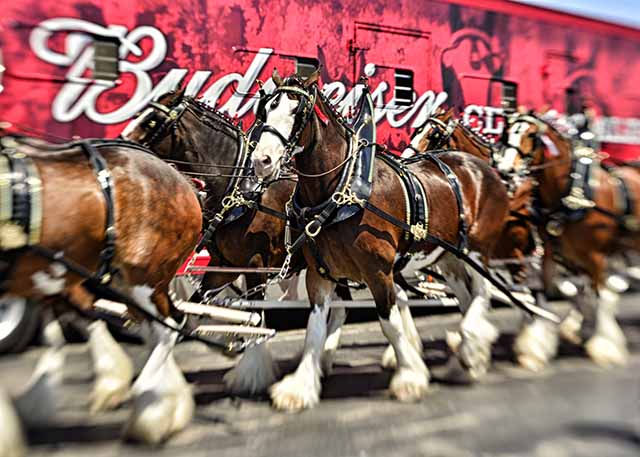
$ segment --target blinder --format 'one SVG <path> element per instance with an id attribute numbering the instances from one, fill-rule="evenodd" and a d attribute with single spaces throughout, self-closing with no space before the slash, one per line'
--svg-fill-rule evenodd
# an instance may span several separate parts
<path id="1" fill-rule="evenodd" d="M 157 102 L 152 101 L 147 105 L 163 113 L 164 117 L 163 121 L 158 125 L 151 126 L 153 130 L 148 140 L 143 143 L 143 146 L 150 148 L 163 139 L 168 133 L 172 129 L 176 126 L 178 121 L 186 111 L 188 104 L 186 100 L 181 102 L 176 106 L 172 108 Z"/>
<path id="2" fill-rule="evenodd" d="M 451 119 L 446 123 L 434 117 L 428 117 L 424 123 L 417 129 L 416 129 L 411 137 L 411 140 L 423 132 L 428 125 L 432 125 L 433 129 L 428 138 L 429 140 L 429 149 L 432 150 L 445 148 L 448 143 L 457 125 L 457 120 Z M 412 145 L 407 147 L 413 149 Z M 414 149 L 415 153 L 420 151 Z"/>
<path id="3" fill-rule="evenodd" d="M 277 88 L 272 94 L 263 96 L 261 98 L 258 105 L 258 111 L 256 124 L 252 129 L 249 136 L 251 149 L 255 148 L 259 142 L 263 133 L 269 133 L 275 136 L 285 148 L 285 152 L 283 156 L 283 164 L 286 165 L 296 155 L 301 151 L 295 152 L 296 148 L 304 130 L 308 124 L 313 114 L 317 95 L 317 87 L 313 85 L 310 93 L 303 88 L 288 84 L 285 80 L 285 84 Z M 283 134 L 274 127 L 266 123 L 266 107 L 270 100 L 274 100 L 278 103 L 279 97 L 283 94 L 292 94 L 300 97 L 300 102 L 294 115 L 294 122 L 291 134 L 289 138 L 285 138 Z M 298 78 L 293 80 L 299 82 Z"/>

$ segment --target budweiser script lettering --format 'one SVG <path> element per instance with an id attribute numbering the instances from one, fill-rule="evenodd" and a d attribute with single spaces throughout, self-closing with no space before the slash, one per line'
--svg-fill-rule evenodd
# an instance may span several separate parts
<path id="1" fill-rule="evenodd" d="M 41 22 L 30 34 L 30 47 L 37 57 L 48 63 L 69 68 L 66 74 L 66 83 L 62 85 L 52 104 L 52 117 L 59 122 L 71 122 L 83 114 L 96 123 L 105 124 L 115 124 L 128 120 L 154 99 L 181 84 L 188 74 L 188 69 L 178 68 L 172 69 L 154 86 L 150 73 L 165 60 L 167 52 L 167 42 L 161 31 L 151 26 L 140 26 L 129 31 L 126 27 L 118 25 L 105 26 L 75 18 L 53 18 Z M 263 48 L 256 55 L 244 74 L 230 73 L 218 78 L 199 94 L 212 77 L 212 72 L 204 70 L 195 71 L 187 83 L 186 90 L 187 95 L 200 95 L 209 104 L 217 107 L 231 116 L 240 118 L 257 108 L 257 98 L 249 94 L 273 53 L 273 49 Z M 116 38 L 120 41 L 119 54 L 119 73 L 132 75 L 135 81 L 133 92 L 125 103 L 110 112 L 99 112 L 96 106 L 98 97 L 109 90 L 119 90 L 113 83 L 88 79 L 83 77 L 93 65 L 92 35 Z M 376 122 L 387 121 L 391 127 L 401 127 L 411 122 L 413 129 L 421 124 L 448 98 L 446 93 L 429 90 L 418 97 L 412 106 L 403 108 L 393 107 L 393 99 L 386 103 L 384 97 L 391 87 L 384 80 L 371 92 L 376 108 Z M 324 83 L 323 89 L 341 112 L 346 113 L 357 101 L 362 89 L 356 86 L 348 92 L 342 81 Z M 55 33 L 66 33 L 63 53 L 50 48 L 51 38 Z M 145 54 L 138 45 L 144 39 L 151 40 L 150 50 Z M 217 106 L 223 95 L 232 87 L 236 88 L 234 92 L 221 106 Z M 269 80 L 265 86 L 267 90 L 273 88 L 273 83 Z M 127 60 L 130 55 L 136 56 L 135 60 Z"/>

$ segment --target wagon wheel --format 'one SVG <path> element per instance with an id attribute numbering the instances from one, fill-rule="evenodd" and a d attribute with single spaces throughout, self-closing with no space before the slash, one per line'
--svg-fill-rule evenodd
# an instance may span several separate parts
<path id="1" fill-rule="evenodd" d="M 14 353 L 22 351 L 33 340 L 40 322 L 40 309 L 37 305 L 22 298 L 15 298 L 6 298 L 0 301 L 0 353 Z"/>

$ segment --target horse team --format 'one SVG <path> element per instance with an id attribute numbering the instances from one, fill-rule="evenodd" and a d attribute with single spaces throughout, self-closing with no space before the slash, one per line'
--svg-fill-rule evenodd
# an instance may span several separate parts
<path id="1" fill-rule="evenodd" d="M 355 124 L 342 117 L 318 88 L 317 75 L 281 77 L 274 71 L 270 93 L 262 92 L 256 122 L 247 134 L 219 112 L 177 90 L 152 103 L 124 129 L 119 140 L 90 140 L 54 146 L 35 139 L 9 136 L 2 138 L 0 202 L 11 207 L 0 210 L 0 292 L 88 310 L 107 284 L 131 297 L 138 306 L 130 309 L 154 342 L 147 363 L 133 385 L 133 365 L 100 320 L 89 325 L 89 341 L 96 377 L 91 406 L 94 411 L 114 408 L 131 398 L 134 406 L 124 434 L 147 443 L 160 443 L 189 424 L 195 408 L 191 392 L 171 353 L 181 330 L 191 325 L 189 316 L 175 307 L 168 290 L 170 280 L 200 239 L 211 255 L 211 265 L 246 267 L 281 267 L 292 275 L 306 268 L 306 286 L 311 307 L 303 353 L 297 369 L 281 379 L 265 342 L 248 348 L 224 380 L 232 394 L 252 395 L 269 392 L 275 409 L 298 412 L 319 403 L 322 376 L 330 372 L 347 311 L 329 306 L 336 293 L 348 297 L 345 279 L 367 285 L 373 296 L 382 330 L 389 343 L 381 363 L 395 371 L 388 390 L 400 401 L 417 401 L 427 394 L 430 374 L 422 355 L 422 342 L 407 306 L 407 295 L 396 279 L 403 259 L 416 256 L 424 267 L 439 272 L 457 298 L 463 317 L 459 330 L 446 336 L 451 352 L 448 375 L 471 382 L 482 377 L 490 367 L 492 345 L 499 333 L 488 317 L 495 277 L 486 269 L 493 259 L 509 259 L 514 282 L 528 276 L 524 260 L 543 249 L 541 286 L 532 292 L 537 299 L 513 345 L 517 362 L 531 369 L 540 370 L 555 356 L 560 335 L 583 347 L 592 359 L 602 365 L 624 364 L 628 355 L 625 338 L 615 318 L 617 295 L 606 283 L 607 259 L 619 252 L 640 247 L 636 221 L 640 212 L 633 195 L 640 195 L 640 174 L 632 167 L 605 168 L 589 142 L 569 138 L 540 116 L 515 112 L 509 119 L 499 148 L 454 118 L 452 111 L 434 113 L 415 131 L 401 159 L 375 143 L 373 106 L 365 88 Z M 55 412 L 55 392 L 64 360 L 60 338 L 42 358 L 25 393 L 12 404 L 0 391 L 0 410 L 7 425 L 0 432 L 0 455 L 18 455 L 23 446 L 21 425 L 42 421 Z M 550 288 L 557 262 L 585 279 L 571 299 L 574 311 L 560 322 L 544 303 L 544 288 Z M 237 279 L 237 273 L 205 273 L 199 294 L 204 297 Z M 264 275 L 251 275 L 247 285 L 257 298 L 263 294 Z M 189 177 L 200 177 L 205 198 L 199 199 Z"/>

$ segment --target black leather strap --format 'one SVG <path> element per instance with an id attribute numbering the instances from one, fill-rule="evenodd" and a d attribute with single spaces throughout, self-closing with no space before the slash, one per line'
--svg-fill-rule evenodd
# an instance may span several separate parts
<path id="1" fill-rule="evenodd" d="M 91 141 L 84 141 L 79 143 L 93 168 L 104 198 L 106 206 L 106 211 L 105 244 L 103 249 L 100 253 L 100 265 L 96 274 L 100 281 L 104 283 L 110 283 L 114 271 L 112 265 L 113 258 L 115 257 L 116 241 L 114 198 L 113 192 L 114 188 L 111 174 L 105 159 L 94 146 Z"/>

